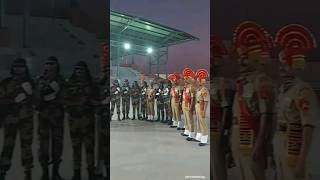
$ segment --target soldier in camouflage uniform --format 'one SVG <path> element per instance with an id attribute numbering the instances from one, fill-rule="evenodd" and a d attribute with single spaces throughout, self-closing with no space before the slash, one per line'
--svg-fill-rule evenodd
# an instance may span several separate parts
<path id="1" fill-rule="evenodd" d="M 122 110 L 123 116 L 122 120 L 129 119 L 130 102 L 130 87 L 128 79 L 126 79 L 125 78 L 124 83 L 121 89 L 122 103 Z"/>
<path id="2" fill-rule="evenodd" d="M 51 158 L 53 166 L 52 173 L 52 180 L 62 180 L 59 174 L 59 166 L 61 159 L 63 149 L 64 123 L 64 110 L 63 105 L 61 101 L 61 91 L 63 87 L 64 83 L 63 77 L 59 73 L 60 69 L 57 57 L 49 57 L 45 65 L 44 73 L 37 79 L 36 86 L 36 95 L 38 103 L 39 118 L 39 124 L 38 131 L 40 147 L 39 152 L 39 160 L 42 167 L 43 173 L 41 180 L 49 180 L 49 174 L 48 167 L 50 158 L 49 151 L 51 141 Z"/>
<path id="3" fill-rule="evenodd" d="M 142 115 L 141 116 L 142 120 L 147 120 L 147 89 L 148 87 L 147 82 L 143 81 L 143 83 L 140 93 L 140 97 L 141 111 Z"/>
<path id="4" fill-rule="evenodd" d="M 139 116 L 139 102 L 140 88 L 137 81 L 134 81 L 133 85 L 132 86 L 130 94 L 132 102 L 133 113 L 133 117 L 132 120 L 135 120 L 136 118 L 136 113 L 138 118 Z"/>
<path id="5" fill-rule="evenodd" d="M 111 87 L 111 91 L 110 96 L 111 94 L 111 117 L 113 116 L 115 105 L 117 109 L 118 120 L 120 121 L 120 102 L 121 94 L 121 90 L 118 80 L 114 80 L 113 85 Z"/>
<path id="6" fill-rule="evenodd" d="M 162 124 L 164 121 L 164 115 L 165 117 L 164 111 L 165 113 L 164 108 L 164 87 L 163 82 L 160 82 L 159 88 L 157 88 L 155 96 L 157 103 L 157 121 L 160 121 L 160 117 L 161 119 Z"/>
<path id="7" fill-rule="evenodd" d="M 171 119 L 171 111 L 170 98 L 170 94 L 171 88 L 169 82 L 170 84 L 170 81 L 166 81 L 168 82 L 165 85 L 163 94 L 164 104 L 164 109 L 166 116 L 166 121 L 165 119 L 164 123 L 169 123 L 169 122 Z"/>
<path id="8" fill-rule="evenodd" d="M 86 62 L 80 61 L 75 65 L 74 70 L 70 78 L 66 83 L 65 94 L 66 110 L 69 115 L 69 120 L 70 134 L 72 142 L 73 152 L 73 165 L 74 171 L 73 180 L 80 180 L 81 176 L 82 146 L 84 146 L 86 151 L 87 167 L 89 180 L 94 180 L 94 164 L 95 134 L 95 116 L 94 118 L 95 111 L 94 111 L 99 102 L 97 88 L 91 76 L 88 68 Z"/>
<path id="9" fill-rule="evenodd" d="M 319 172 L 319 135 L 317 131 L 319 130 L 320 105 L 316 94 L 310 85 L 299 78 L 296 72 L 303 70 L 305 65 L 305 53 L 317 47 L 316 42 L 312 34 L 308 29 L 301 25 L 295 24 L 290 24 L 279 30 L 275 38 L 276 43 L 281 50 L 279 57 L 281 65 L 280 68 L 280 75 L 282 82 L 279 91 L 277 102 L 277 126 L 274 138 L 274 149 L 277 171 L 277 179 L 282 180 L 309 180 L 318 178 L 313 176 Z"/>
<path id="10" fill-rule="evenodd" d="M 21 143 L 21 153 L 22 163 L 24 167 L 25 171 L 25 180 L 32 180 L 31 171 L 33 164 L 32 146 L 33 138 L 33 110 L 32 105 L 33 87 L 32 83 L 26 63 L 25 59 L 18 59 L 14 61 L 11 70 L 11 77 L 4 80 L 1 84 L 5 90 L 5 96 L 0 101 L 1 104 L 5 104 L 7 108 L 6 111 L 8 113 L 4 123 L 4 140 L 3 147 L 0 159 L 0 179 L 4 180 L 6 173 L 10 168 L 17 135 L 19 131 Z"/>
<path id="11" fill-rule="evenodd" d="M 98 116 L 98 155 L 97 159 L 98 159 L 96 170 L 96 179 L 98 180 L 102 180 L 103 178 L 103 165 L 105 166 L 107 175 L 108 175 L 109 171 L 109 148 L 108 144 L 110 137 L 110 118 L 111 120 L 110 113 L 110 104 L 109 106 L 110 100 L 110 94 L 109 71 L 107 65 L 104 69 L 103 77 L 101 79 L 99 83 L 100 99 L 100 103 L 97 114 Z"/>

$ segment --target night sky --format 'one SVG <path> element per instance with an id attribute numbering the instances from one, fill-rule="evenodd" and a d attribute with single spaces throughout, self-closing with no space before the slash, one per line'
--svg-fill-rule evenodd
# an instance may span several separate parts
<path id="1" fill-rule="evenodd" d="M 210 0 L 111 0 L 110 5 L 111 9 L 133 15 L 163 24 L 186 32 L 200 38 L 200 41 L 193 41 L 169 47 L 169 72 L 178 71 L 182 71 L 184 67 L 190 67 L 196 70 L 199 68 L 204 68 L 208 69 L 209 65 L 210 53 L 209 45 L 210 31 Z"/>

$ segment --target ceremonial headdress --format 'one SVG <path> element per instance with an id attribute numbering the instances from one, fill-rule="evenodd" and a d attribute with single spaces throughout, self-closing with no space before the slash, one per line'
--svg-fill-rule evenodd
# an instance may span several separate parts
<path id="1" fill-rule="evenodd" d="M 201 83 L 205 83 L 206 82 L 206 78 L 210 77 L 209 76 L 209 74 L 207 70 L 203 69 L 199 69 L 196 73 L 197 80 Z"/>
<path id="2" fill-rule="evenodd" d="M 182 75 L 183 75 L 185 82 L 190 83 L 192 83 L 194 80 L 195 76 L 195 72 L 190 68 L 185 68 L 183 71 Z"/>
<path id="3" fill-rule="evenodd" d="M 291 68 L 298 69 L 304 68 L 305 62 L 305 55 L 308 51 L 317 47 L 317 44 L 315 39 L 312 33 L 305 27 L 301 25 L 297 24 L 290 24 L 288 25 L 287 25 L 282 28 L 277 32 L 275 42 L 275 46 L 281 49 L 280 55 L 281 57 L 280 59 L 281 63 L 288 64 Z"/>
<path id="4" fill-rule="evenodd" d="M 250 21 L 246 21 L 238 25 L 234 33 L 233 42 L 234 47 L 235 47 L 238 54 L 241 58 L 247 58 L 250 60 L 255 60 L 259 62 L 260 63 L 265 62 L 265 57 L 269 57 L 270 56 L 270 52 L 273 46 L 273 39 L 271 35 L 261 26 L 254 22 Z"/>

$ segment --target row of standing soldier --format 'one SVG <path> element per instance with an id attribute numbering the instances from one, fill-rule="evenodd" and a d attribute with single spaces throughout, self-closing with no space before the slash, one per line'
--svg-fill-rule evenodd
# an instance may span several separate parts
<path id="1" fill-rule="evenodd" d="M 151 82 L 149 87 L 146 81 L 142 81 L 142 85 L 141 88 L 135 80 L 130 88 L 129 82 L 126 78 L 123 84 L 121 87 L 118 80 L 114 81 L 111 87 L 111 117 L 112 117 L 116 106 L 117 117 L 119 121 L 121 120 L 120 113 L 120 104 L 122 101 L 122 120 L 129 119 L 130 103 L 130 98 L 131 100 L 132 109 L 133 115 L 132 120 L 136 120 L 136 117 L 141 120 L 154 121 L 162 122 L 163 123 L 168 123 L 170 120 L 170 104 L 169 106 L 170 98 L 170 91 L 171 87 L 170 83 L 165 83 L 164 80 L 158 83 L 160 84 L 155 89 L 153 81 Z M 157 116 L 158 114 L 157 120 L 155 120 L 155 101 L 156 102 Z"/>
<path id="2" fill-rule="evenodd" d="M 254 22 L 247 21 L 240 24 L 235 31 L 233 41 L 233 47 L 229 52 L 220 38 L 213 36 L 211 40 L 212 60 L 212 66 L 213 76 L 211 82 L 211 115 L 212 119 L 211 123 L 212 159 L 213 164 L 212 169 L 217 179 L 224 180 L 228 177 L 228 168 L 236 166 L 236 176 L 243 180 L 263 180 L 267 179 L 288 180 L 299 180 L 312 178 L 311 169 L 307 166 L 310 162 L 310 153 L 313 147 L 311 142 L 317 137 L 313 137 L 314 130 L 318 124 L 319 112 L 319 104 L 315 93 L 310 86 L 297 77 L 296 71 L 304 67 L 306 53 L 310 50 L 316 48 L 315 39 L 309 30 L 302 25 L 294 24 L 287 25 L 278 31 L 275 39 L 262 27 Z M 273 48 L 279 48 L 281 51 L 279 56 L 281 85 L 278 92 L 271 79 L 265 72 L 265 65 L 269 58 Z M 230 53 L 232 58 L 237 58 L 240 66 L 240 73 L 235 83 L 224 75 L 221 68 L 224 56 Z M 267 170 L 273 167 L 276 175 L 272 177 L 268 176 Z M 234 156 L 234 162 L 229 160 Z M 210 178 L 214 178 L 213 172 Z"/>
<path id="3" fill-rule="evenodd" d="M 176 73 L 170 74 L 167 80 L 160 81 L 157 88 L 155 87 L 153 82 L 151 82 L 149 87 L 146 81 L 142 81 L 142 85 L 141 88 L 135 80 L 131 88 L 127 79 L 125 79 L 123 85 L 120 87 L 118 80 L 114 81 L 111 87 L 111 118 L 116 106 L 118 119 L 120 122 L 120 104 L 122 98 L 122 120 L 129 119 L 130 97 L 132 103 L 133 115 L 132 120 L 135 120 L 137 116 L 139 120 L 156 121 L 166 123 L 172 128 L 177 128 L 177 130 L 185 130 L 181 135 L 184 136 L 188 136 L 187 141 L 198 141 L 200 146 L 206 145 L 208 140 L 208 129 L 205 116 L 209 98 L 209 92 L 205 86 L 206 82 L 205 79 L 209 76 L 207 70 L 201 69 L 196 72 L 189 68 L 185 68 L 182 74 Z M 155 103 L 156 101 L 157 116 L 157 120 L 155 120 L 155 113 L 154 111 Z M 185 118 L 182 122 L 181 114 Z M 196 117 L 194 120 L 194 113 Z"/>
<path id="4" fill-rule="evenodd" d="M 108 158 L 109 156 L 107 144 L 109 128 L 109 111 L 107 107 L 109 104 L 109 87 L 108 72 L 106 68 L 101 79 L 97 81 L 92 78 L 85 62 L 81 61 L 76 64 L 70 78 L 66 82 L 60 74 L 60 66 L 57 58 L 52 56 L 47 59 L 45 65 L 43 74 L 34 81 L 31 79 L 25 59 L 20 58 L 14 61 L 11 70 L 11 77 L 3 80 L 0 85 L 0 103 L 5 109 L 5 117 L 2 123 L 4 130 L 4 142 L 0 158 L 0 179 L 5 180 L 6 174 L 10 168 L 14 149 L 16 142 L 16 137 L 19 131 L 21 143 L 21 154 L 22 164 L 25 170 L 25 180 L 31 180 L 34 161 L 32 149 L 34 126 L 34 115 L 38 116 L 38 122 L 37 132 L 39 140 L 39 161 L 42 168 L 42 173 L 41 180 L 49 180 L 49 165 L 52 165 L 52 169 L 51 180 L 63 180 L 59 173 L 59 169 L 63 150 L 64 130 L 64 120 L 65 112 L 68 113 L 71 141 L 72 139 L 73 159 L 73 170 L 74 168 L 73 180 L 81 180 L 81 164 L 82 146 L 85 146 L 88 175 L 88 179 L 102 178 L 103 166 L 104 163 L 108 173 Z M 98 118 L 99 149 L 97 157 L 98 161 L 97 167 L 95 167 L 95 114 Z"/>

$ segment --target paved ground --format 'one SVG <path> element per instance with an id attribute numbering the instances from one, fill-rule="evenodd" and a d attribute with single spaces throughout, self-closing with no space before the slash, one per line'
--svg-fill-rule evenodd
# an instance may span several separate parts
<path id="1" fill-rule="evenodd" d="M 209 168 L 210 164 L 209 159 L 210 155 L 209 152 L 210 146 L 198 147 L 196 142 L 187 142 L 179 133 L 176 129 L 169 128 L 168 126 L 160 123 L 140 121 L 139 120 L 131 121 L 133 120 L 117 121 L 115 120 L 111 122 L 111 180 L 123 180 L 127 179 L 136 180 L 184 180 L 188 176 L 200 176 L 194 179 L 209 179 Z M 66 119 L 65 124 L 65 135 L 63 161 L 61 165 L 61 174 L 66 180 L 70 180 L 72 176 L 72 154 L 71 143 L 68 124 Z M 20 139 L 17 137 L 16 146 L 14 153 L 13 165 L 7 176 L 7 180 L 23 180 L 23 169 L 21 165 L 20 154 Z M 40 180 L 41 172 L 37 157 L 38 152 L 38 141 L 35 131 L 33 149 L 35 166 L 33 174 L 34 180 Z M 235 180 L 241 180 L 234 175 L 234 170 L 230 170 L 230 179 Z M 0 129 L 0 149 L 2 149 L 3 137 L 3 129 Z M 86 166 L 84 162 L 83 169 L 83 180 L 86 180 Z M 312 157 L 319 157 L 318 152 L 314 152 Z M 315 159 L 314 164 L 320 164 Z M 83 153 L 83 160 L 85 160 L 85 156 Z M 314 179 L 319 179 L 319 175 Z M 36 122 L 35 127 L 38 127 Z M 313 167 L 320 167 L 315 165 Z"/>
<path id="2" fill-rule="evenodd" d="M 210 155 L 209 146 L 199 147 L 197 142 L 189 142 L 185 140 L 185 137 L 181 136 L 177 130 L 169 128 L 168 126 L 160 123 L 151 122 L 126 120 L 121 122 L 113 121 L 111 125 L 111 180 L 118 180 L 128 179 L 137 180 L 181 180 L 185 179 L 185 176 L 199 176 L 206 177 L 203 179 L 209 179 L 209 168 L 210 164 L 209 159 Z"/>

